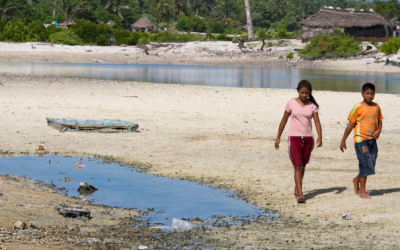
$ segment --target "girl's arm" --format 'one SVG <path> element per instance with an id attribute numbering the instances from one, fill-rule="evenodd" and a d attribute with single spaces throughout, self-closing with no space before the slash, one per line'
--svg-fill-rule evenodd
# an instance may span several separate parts
<path id="1" fill-rule="evenodd" d="M 316 141 L 317 147 L 321 147 L 322 145 L 322 129 L 321 124 L 319 118 L 318 112 L 316 113 L 314 113 L 313 117 L 314 121 L 318 136 Z"/>
<path id="2" fill-rule="evenodd" d="M 351 132 L 353 129 L 355 125 L 354 123 L 353 125 L 353 123 L 349 121 L 349 122 L 345 130 L 340 146 L 340 150 L 343 152 L 345 151 L 342 149 L 347 149 L 346 146 L 346 140 L 348 136 Z"/>
<path id="3" fill-rule="evenodd" d="M 282 134 L 287 122 L 290 115 L 291 114 L 286 111 L 285 111 L 279 126 L 277 138 L 275 142 L 275 148 L 278 149 L 279 149 L 280 140 L 281 134 Z"/>

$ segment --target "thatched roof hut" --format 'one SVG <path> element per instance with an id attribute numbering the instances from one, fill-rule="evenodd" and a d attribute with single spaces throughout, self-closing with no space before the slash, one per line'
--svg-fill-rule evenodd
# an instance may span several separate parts
<path id="1" fill-rule="evenodd" d="M 358 40 L 364 41 L 368 41 L 373 37 L 377 38 L 380 41 L 385 41 L 394 34 L 390 23 L 387 21 L 380 15 L 372 10 L 368 11 L 356 11 L 353 9 L 349 9 L 343 10 L 323 7 L 315 14 L 301 22 L 302 28 L 302 40 L 305 41 L 320 34 L 333 34 L 333 29 L 336 28 L 342 29 L 344 32 L 353 36 Z"/>
<path id="2" fill-rule="evenodd" d="M 133 24 L 131 26 L 132 31 L 146 31 L 153 30 L 157 29 L 157 26 L 152 23 L 148 18 L 149 17 L 142 17 Z"/>
<path id="3" fill-rule="evenodd" d="M 65 21 L 59 24 L 59 27 L 62 28 L 67 28 L 72 25 L 75 24 L 76 24 L 71 18 L 69 21 Z"/>

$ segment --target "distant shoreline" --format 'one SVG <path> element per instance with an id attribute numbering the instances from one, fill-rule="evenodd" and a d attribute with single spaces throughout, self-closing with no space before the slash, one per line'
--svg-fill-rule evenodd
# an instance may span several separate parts
<path id="1" fill-rule="evenodd" d="M 263 51 L 258 50 L 262 43 L 252 43 L 247 49 L 248 53 L 242 53 L 236 44 L 229 42 L 204 42 L 170 43 L 160 44 L 154 43 L 147 45 L 150 49 L 148 55 L 145 54 L 144 50 L 135 46 L 65 46 L 56 44 L 54 45 L 43 43 L 0 43 L 0 61 L 23 62 L 49 62 L 72 63 L 94 63 L 96 59 L 106 63 L 133 64 L 155 64 L 178 65 L 195 65 L 249 67 L 286 67 L 288 63 L 294 67 L 306 69 L 342 70 L 349 71 L 394 73 L 400 73 L 400 67 L 389 65 L 385 66 L 383 62 L 379 63 L 375 63 L 373 56 L 350 59 L 327 60 L 309 61 L 298 58 L 295 52 L 295 58 L 289 61 L 285 58 L 289 53 L 302 48 L 306 45 L 297 40 L 287 39 L 287 47 L 271 47 L 267 48 Z"/>

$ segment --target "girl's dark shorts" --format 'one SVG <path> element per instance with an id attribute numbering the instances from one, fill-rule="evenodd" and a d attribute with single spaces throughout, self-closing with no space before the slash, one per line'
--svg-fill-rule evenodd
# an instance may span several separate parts
<path id="1" fill-rule="evenodd" d="M 311 153 L 314 147 L 314 141 L 313 137 L 301 137 L 289 136 L 288 141 L 288 146 L 289 156 L 291 161 L 293 165 L 293 167 L 304 167 L 308 164 L 310 159 Z"/>
<path id="2" fill-rule="evenodd" d="M 370 175 L 374 175 L 375 173 L 375 167 L 378 151 L 378 147 L 375 139 L 371 139 L 373 140 L 368 140 L 357 143 L 355 143 L 355 149 L 359 163 L 359 177 L 364 177 Z"/>

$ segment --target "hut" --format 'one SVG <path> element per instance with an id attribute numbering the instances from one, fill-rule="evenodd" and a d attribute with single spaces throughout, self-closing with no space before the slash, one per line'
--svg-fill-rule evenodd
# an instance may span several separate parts
<path id="1" fill-rule="evenodd" d="M 71 25 L 76 24 L 72 19 L 68 19 L 70 20 L 68 21 L 65 20 L 64 22 L 60 23 L 58 27 L 67 29 L 67 27 L 68 29 Z"/>
<path id="2" fill-rule="evenodd" d="M 142 31 L 146 32 L 150 30 L 156 30 L 157 28 L 157 26 L 152 23 L 148 18 L 149 17 L 142 17 L 133 24 L 131 26 L 132 31 Z"/>
<path id="3" fill-rule="evenodd" d="M 372 37 L 383 42 L 393 35 L 393 30 L 391 24 L 380 15 L 371 9 L 368 11 L 356 11 L 353 9 L 340 10 L 339 8 L 335 9 L 332 7 L 322 7 L 318 12 L 301 22 L 302 28 L 302 41 L 305 42 L 314 37 L 320 34 L 333 35 L 333 29 L 336 28 L 343 30 L 347 34 L 352 36 L 359 41 L 370 41 Z"/>

